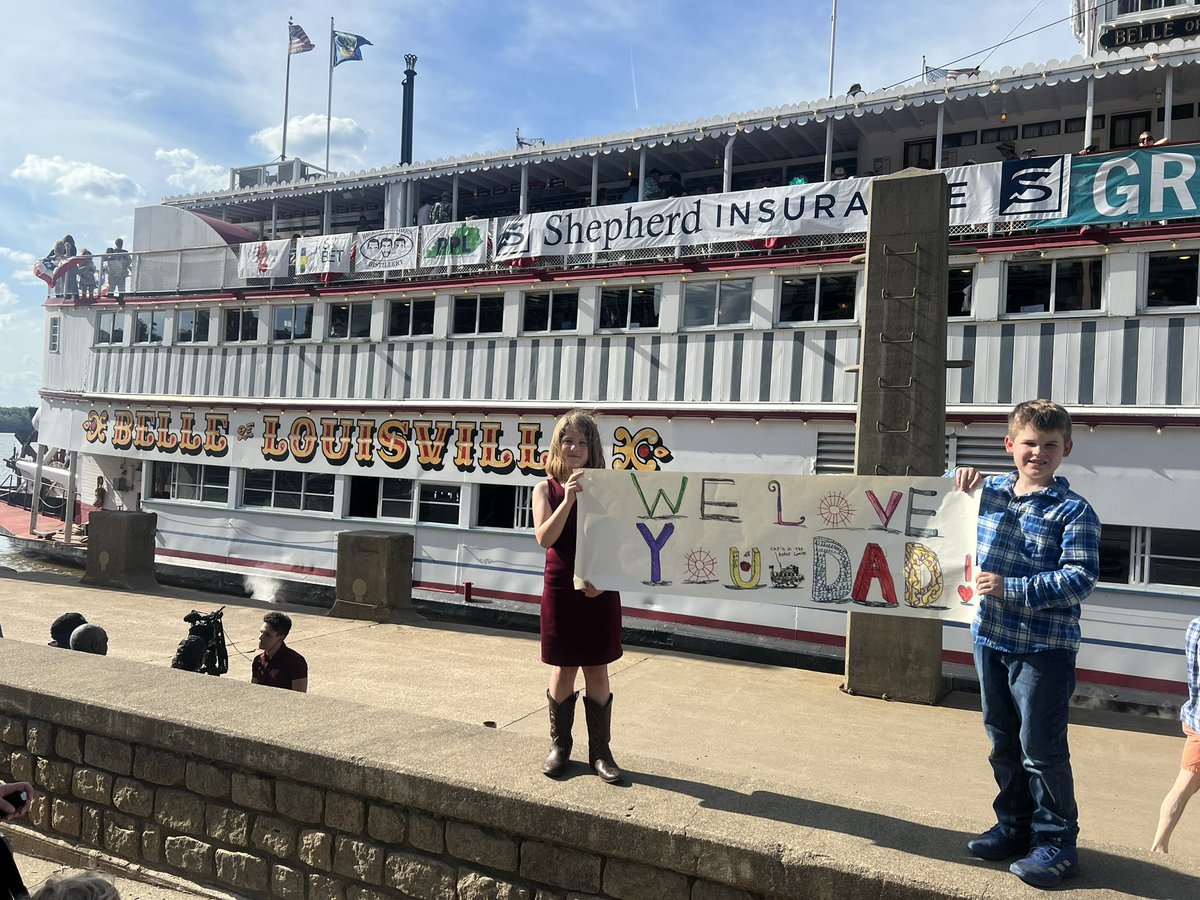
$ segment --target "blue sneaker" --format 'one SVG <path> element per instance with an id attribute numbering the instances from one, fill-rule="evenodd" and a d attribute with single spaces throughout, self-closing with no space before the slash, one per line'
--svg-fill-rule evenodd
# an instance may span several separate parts
<path id="1" fill-rule="evenodd" d="M 975 856 L 988 861 L 1000 861 L 1025 854 L 1029 851 L 1031 837 L 1029 831 L 1015 831 L 1004 825 L 998 823 L 988 830 L 968 842 L 967 849 Z"/>
<path id="2" fill-rule="evenodd" d="M 1041 888 L 1056 888 L 1064 878 L 1076 877 L 1079 873 L 1077 847 L 1046 842 L 1037 842 L 1027 856 L 1011 864 L 1010 871 L 1027 884 Z"/>

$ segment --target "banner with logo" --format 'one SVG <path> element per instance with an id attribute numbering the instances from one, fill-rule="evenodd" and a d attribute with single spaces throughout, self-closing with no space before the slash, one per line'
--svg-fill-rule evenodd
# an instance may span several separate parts
<path id="1" fill-rule="evenodd" d="M 268 241 L 259 241 L 240 244 L 238 256 L 238 276 L 243 278 L 286 277 L 289 273 L 290 249 L 291 239 L 283 239 Z"/>
<path id="2" fill-rule="evenodd" d="M 806 235 L 866 232 L 869 213 L 869 178 L 854 178 L 829 182 L 523 215 L 507 219 L 497 233 L 496 260 L 530 257 L 559 257 L 605 251 L 620 251 Z M 1071 162 L 1070 156 L 1055 156 L 942 169 L 950 186 L 949 224 L 975 224 L 1060 217 L 1066 213 Z"/>
<path id="3" fill-rule="evenodd" d="M 811 476 L 618 471 L 587 470 L 578 500 L 578 537 L 575 577 L 601 588 L 728 600 L 742 599 L 791 606 L 857 606 L 891 614 L 970 621 L 976 610 L 973 575 L 979 495 L 957 491 L 953 479 Z"/>
<path id="4" fill-rule="evenodd" d="M 469 221 L 420 226 L 420 267 L 425 268 L 451 267 L 465 265 L 476 265 L 486 263 L 488 258 L 489 219 L 474 219 Z"/>
<path id="5" fill-rule="evenodd" d="M 390 270 L 409 270 L 417 268 L 418 227 L 359 232 L 356 247 L 356 257 L 354 267 L 356 272 L 380 272 Z"/>
<path id="6" fill-rule="evenodd" d="M 1164 220 L 1196 217 L 1200 195 L 1200 183 L 1196 178 L 1200 149 L 1193 146 L 1165 149 L 1131 149 L 1126 151 L 1077 157 L 1072 164 L 1069 215 L 1042 223 L 1042 227 Z"/>
<path id="7" fill-rule="evenodd" d="M 303 237 L 296 238 L 296 275 L 302 275 L 320 273 L 346 273 L 350 272 L 351 252 L 355 237 L 352 233 Z"/>

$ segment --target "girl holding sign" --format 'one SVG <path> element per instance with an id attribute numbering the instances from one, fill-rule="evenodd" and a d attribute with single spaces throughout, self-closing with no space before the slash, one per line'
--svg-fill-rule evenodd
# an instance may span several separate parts
<path id="1" fill-rule="evenodd" d="M 547 776 L 558 777 L 565 771 L 573 744 L 571 734 L 577 697 L 575 682 L 580 668 L 583 672 L 586 692 L 583 700 L 588 732 L 590 765 L 605 782 L 619 781 L 622 773 L 609 752 L 612 700 L 607 666 L 622 655 L 620 597 L 616 591 L 599 591 L 587 582 L 577 591 L 573 578 L 576 544 L 576 499 L 583 488 L 581 482 L 587 468 L 605 468 L 605 461 L 597 424 L 590 414 L 576 409 L 559 418 L 553 433 L 546 466 L 549 477 L 534 488 L 532 509 L 537 541 L 547 551 L 540 613 L 541 659 L 552 667 L 547 694 L 552 745 L 542 768 Z"/>

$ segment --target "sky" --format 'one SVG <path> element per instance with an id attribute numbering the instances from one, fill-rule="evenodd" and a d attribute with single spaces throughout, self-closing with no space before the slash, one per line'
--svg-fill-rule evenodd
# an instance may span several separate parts
<path id="1" fill-rule="evenodd" d="M 288 16 L 305 29 L 317 50 L 292 56 L 287 156 L 324 162 L 330 24 L 370 40 L 361 60 L 343 63 L 334 70 L 331 167 L 342 172 L 399 163 L 404 54 L 416 54 L 414 161 L 513 148 L 515 130 L 551 143 L 819 99 L 828 93 L 832 0 L 492 0 L 366 0 L 259 2 L 223 0 L 58 0 L 52 16 L 25 0 L 0 0 L 5 26 L 22 40 L 8 42 L 3 57 L 0 146 L 0 405 L 36 405 L 43 349 L 45 284 L 32 276 L 33 264 L 68 232 L 79 247 L 100 254 L 119 236 L 130 242 L 134 207 L 157 204 L 163 197 L 227 187 L 230 167 L 268 162 L 279 156 L 283 116 Z M 1069 0 L 908 0 L 838 0 L 833 93 L 859 82 L 866 91 L 920 79 L 922 55 L 933 66 L 1000 68 L 1071 57 L 1080 50 L 1068 23 Z"/>

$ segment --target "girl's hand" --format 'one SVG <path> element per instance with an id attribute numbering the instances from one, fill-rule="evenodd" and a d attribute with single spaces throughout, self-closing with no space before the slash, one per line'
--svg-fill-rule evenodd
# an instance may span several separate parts
<path id="1" fill-rule="evenodd" d="M 966 466 L 956 468 L 954 475 L 955 482 L 958 489 L 965 492 L 970 492 L 977 488 L 982 481 L 982 475 L 977 468 Z"/>
<path id="2" fill-rule="evenodd" d="M 601 595 L 604 592 L 596 588 L 589 582 L 584 581 L 582 591 L 587 598 L 594 598 Z"/>
<path id="3" fill-rule="evenodd" d="M 564 484 L 565 501 L 574 502 L 577 494 L 582 492 L 583 488 L 580 481 L 584 476 L 583 470 L 574 470 Z"/>
<path id="4" fill-rule="evenodd" d="M 980 571 L 976 577 L 976 589 L 981 594 L 992 596 L 1000 599 L 1004 599 L 1004 578 L 994 573 L 984 572 Z"/>

